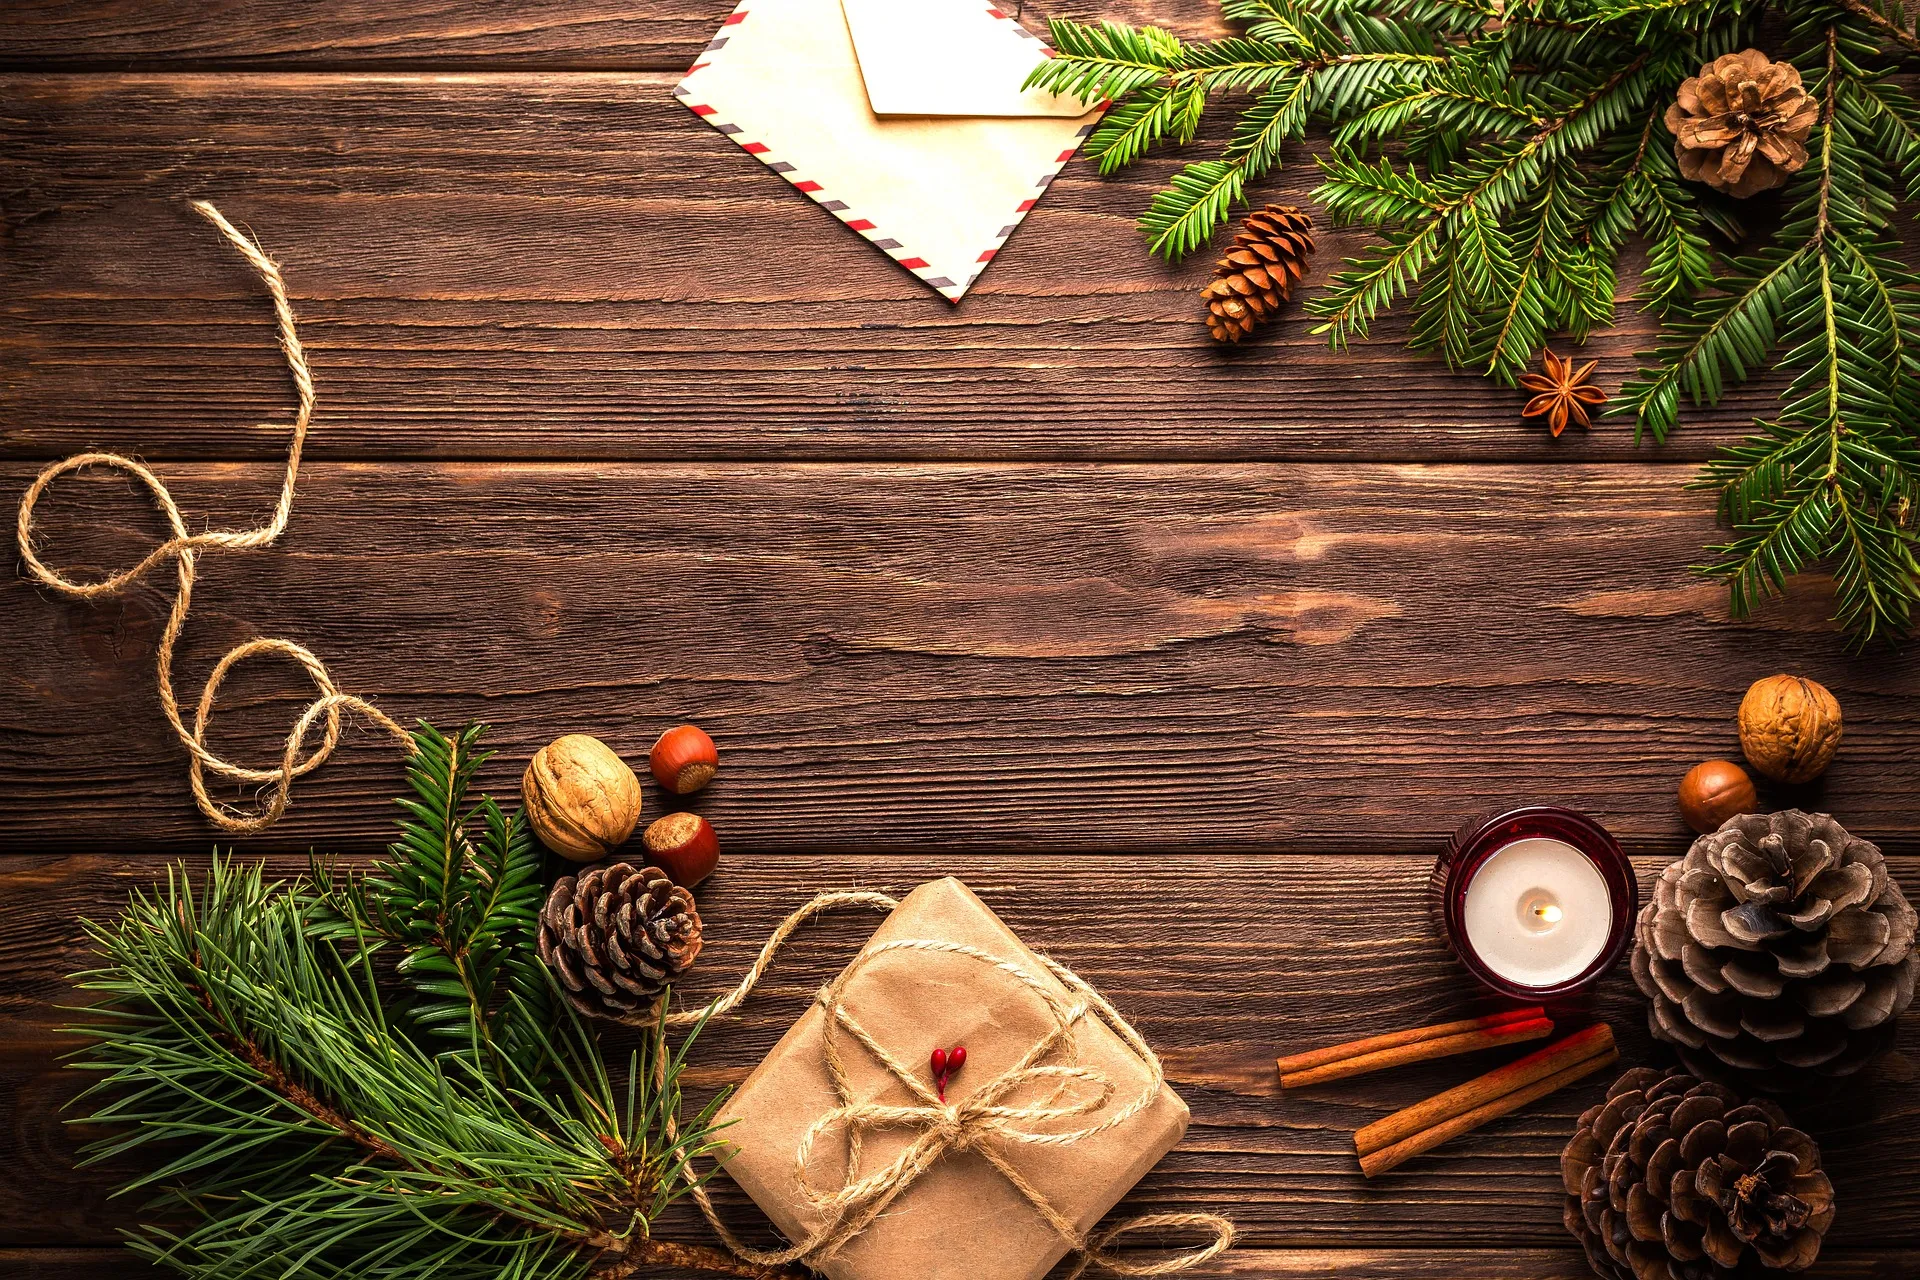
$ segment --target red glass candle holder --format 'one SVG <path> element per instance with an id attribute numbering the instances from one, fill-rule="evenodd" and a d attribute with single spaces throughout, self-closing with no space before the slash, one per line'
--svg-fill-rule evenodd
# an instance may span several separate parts
<path id="1" fill-rule="evenodd" d="M 1448 943 L 1460 962 L 1484 985 L 1510 998 L 1534 1003 L 1583 995 L 1622 959 L 1630 942 L 1639 904 L 1637 879 L 1631 863 L 1616 841 L 1598 822 L 1574 810 L 1553 805 L 1517 805 L 1497 807 L 1464 824 L 1449 840 L 1436 862 L 1431 881 L 1433 904 Z M 1594 865 L 1606 887 L 1611 912 L 1605 944 L 1595 958 L 1571 978 L 1544 986 L 1530 986 L 1494 971 L 1474 949 L 1465 921 L 1468 890 L 1475 876 L 1494 854 L 1519 841 L 1534 838 L 1550 839 L 1572 847 Z"/>

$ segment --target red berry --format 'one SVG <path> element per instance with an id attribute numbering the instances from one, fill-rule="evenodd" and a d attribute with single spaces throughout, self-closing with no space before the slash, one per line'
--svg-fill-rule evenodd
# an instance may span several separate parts
<path id="1" fill-rule="evenodd" d="M 945 1049 L 937 1048 L 932 1051 L 931 1058 L 932 1071 L 935 1077 L 941 1077 L 946 1074 L 948 1065 L 948 1055 Z"/>
<path id="2" fill-rule="evenodd" d="M 948 1066 L 949 1074 L 957 1073 L 965 1064 L 967 1053 L 965 1047 L 955 1047 L 948 1056 Z"/>

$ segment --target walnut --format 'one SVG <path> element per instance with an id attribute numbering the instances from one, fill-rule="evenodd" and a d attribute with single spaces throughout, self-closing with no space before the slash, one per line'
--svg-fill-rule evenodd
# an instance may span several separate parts
<path id="1" fill-rule="evenodd" d="M 607 855 L 630 837 L 642 811 L 642 793 L 636 774 L 617 754 L 596 738 L 583 734 L 569 734 L 553 741 L 534 756 L 522 778 L 522 794 L 529 822 L 542 843 L 573 862 L 592 862 Z"/>
<path id="2" fill-rule="evenodd" d="M 1842 736 L 1842 711 L 1836 699 L 1822 684 L 1803 677 L 1781 674 L 1754 682 L 1742 700 L 1738 714 L 1739 735 L 1747 760 L 1762 774 L 1778 783 L 1806 784 L 1827 770 Z"/>

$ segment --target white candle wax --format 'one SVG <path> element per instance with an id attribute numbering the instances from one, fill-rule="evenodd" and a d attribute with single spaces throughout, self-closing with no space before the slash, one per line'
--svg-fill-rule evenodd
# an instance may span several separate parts
<path id="1" fill-rule="evenodd" d="M 1611 899 L 1603 876 L 1586 856 L 1567 843 L 1544 836 L 1517 840 L 1496 850 L 1479 866 L 1467 888 L 1462 919 L 1468 944 L 1481 961 L 1498 976 L 1525 987 L 1549 988 L 1576 978 L 1596 960 L 1607 944 L 1612 920 Z"/>

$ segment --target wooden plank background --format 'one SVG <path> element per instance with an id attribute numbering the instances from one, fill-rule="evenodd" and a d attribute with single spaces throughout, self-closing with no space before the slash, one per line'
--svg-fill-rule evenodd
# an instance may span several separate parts
<path id="1" fill-rule="evenodd" d="M 1728 623 L 1720 591 L 1687 572 L 1713 534 L 1711 504 L 1684 483 L 1772 394 L 1763 382 L 1651 448 L 1618 421 L 1556 441 L 1516 419 L 1519 396 L 1405 351 L 1394 323 L 1351 356 L 1329 354 L 1297 313 L 1242 351 L 1212 348 L 1195 314 L 1206 263 L 1149 260 L 1130 221 L 1178 156 L 1105 180 L 1077 161 L 958 308 L 898 272 L 666 95 L 730 5 L 694 3 L 26 0 L 0 20 L 0 491 L 11 503 L 45 462 L 88 447 L 133 451 L 157 465 L 196 528 L 253 526 L 273 505 L 292 401 L 258 284 L 184 203 L 210 197 L 283 262 L 321 394 L 291 531 L 274 549 L 207 557 L 180 666 L 187 699 L 230 643 L 261 634 L 299 639 L 397 716 L 493 723 L 489 788 L 510 793 L 527 754 L 561 731 L 592 731 L 635 757 L 665 723 L 694 716 L 720 738 L 727 768 L 697 804 L 720 828 L 727 861 L 702 895 L 711 941 L 686 999 L 720 988 L 779 917 L 816 889 L 963 876 L 1025 937 L 1090 977 L 1159 1045 L 1196 1122 L 1126 1205 L 1227 1210 L 1244 1234 L 1216 1275 L 1549 1280 L 1586 1273 L 1560 1226 L 1556 1153 L 1598 1082 L 1485 1128 L 1371 1186 L 1353 1168 L 1351 1129 L 1468 1075 L 1459 1061 L 1278 1097 L 1275 1052 L 1483 1009 L 1429 927 L 1421 885 L 1443 833 L 1483 805 L 1512 796 L 1572 802 L 1610 825 L 1651 873 L 1686 846 L 1670 792 L 1688 764 L 1736 752 L 1731 713 L 1748 681 L 1787 668 L 1828 682 L 1849 716 L 1842 760 L 1820 785 L 1769 799 L 1827 809 L 1889 849 L 1908 892 L 1920 892 L 1914 677 L 1902 656 L 1844 650 L 1818 579 L 1750 624 Z M 59 602 L 15 575 L 0 588 L 0 1274 L 94 1280 L 125 1272 L 110 1172 L 77 1173 L 61 1116 L 64 976 L 86 962 L 77 922 L 210 844 L 152 692 L 152 652 L 169 598 L 165 579 L 100 607 Z M 1842 1210 L 1814 1278 L 1891 1280 L 1920 1273 L 1920 1018 L 1859 1090 L 1796 1109 L 1825 1144 Z M 363 860 L 385 840 L 396 762 L 374 734 L 354 734 L 275 831 L 242 846 L 292 872 L 311 848 Z M 137 560 L 161 525 L 123 478 L 69 480 L 43 507 L 44 555 L 95 572 Z M 702 1087 L 738 1080 L 871 926 L 855 918 L 820 925 L 738 1026 L 717 1030 L 702 1054 Z M 302 702 L 293 672 L 238 673 L 213 734 L 220 750 L 262 761 Z M 1217 31 L 1208 0 L 1075 1 L 1051 11 Z M 1630 982 L 1616 975 L 1592 1003 L 1639 1061 L 1658 1059 Z M 1632 306 L 1591 346 L 1611 387 L 1651 336 Z M 1304 201 L 1313 142 L 1258 197 Z M 1323 228 L 1316 279 L 1361 240 Z"/>
<path id="2" fill-rule="evenodd" d="M 282 439 L 235 428 L 287 417 L 287 395 L 254 280 L 184 203 L 205 196 L 252 226 L 284 265 L 322 388 L 324 413 L 311 445 L 315 457 L 1255 460 L 1698 460 L 1745 429 L 1775 388 L 1759 387 L 1691 417 L 1665 448 L 1636 447 L 1627 422 L 1552 439 L 1541 425 L 1517 425 L 1522 395 L 1403 348 L 1404 326 L 1389 319 L 1360 359 L 1331 353 L 1299 317 L 1245 350 L 1219 350 L 1194 318 L 1207 255 L 1171 267 L 1148 256 L 1132 220 L 1176 163 L 1171 155 L 1105 180 L 1083 161 L 1068 166 L 1004 253 L 957 308 L 896 269 L 790 189 L 669 96 L 681 73 L 14 75 L 0 134 L 13 171 L 0 372 L 16 397 L 0 455 L 52 457 L 100 439 L 134 440 L 149 457 L 275 457 Z M 1650 331 L 1638 322 L 1595 338 L 1605 386 L 1630 373 Z M 1318 172 L 1304 147 L 1261 196 L 1304 203 Z M 1317 275 L 1364 243 L 1359 233 L 1321 228 Z"/>

